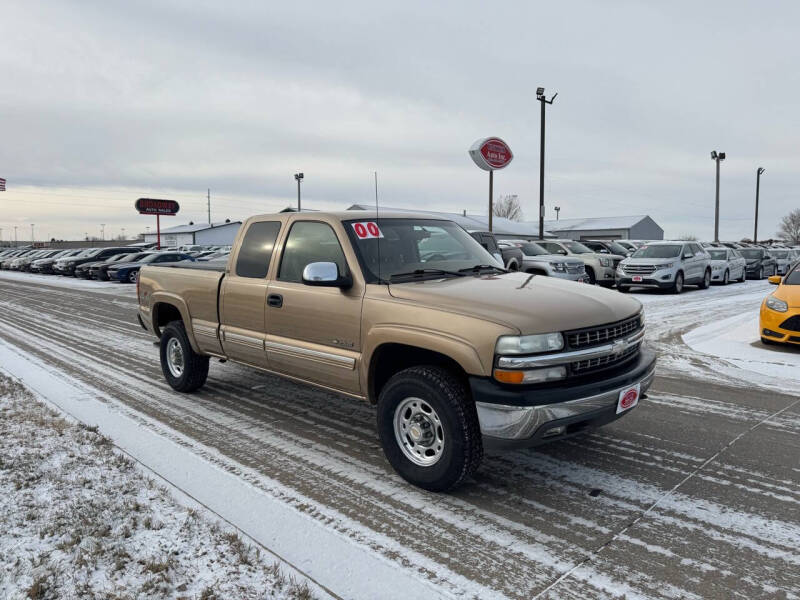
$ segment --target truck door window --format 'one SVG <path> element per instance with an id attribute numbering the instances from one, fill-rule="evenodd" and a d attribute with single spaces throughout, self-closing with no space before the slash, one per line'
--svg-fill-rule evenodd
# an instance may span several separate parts
<path id="1" fill-rule="evenodd" d="M 266 278 L 271 257 L 281 224 L 279 221 L 254 222 L 248 227 L 241 244 L 237 259 L 235 272 L 237 276 L 252 278 Z"/>
<path id="2" fill-rule="evenodd" d="M 326 223 L 311 221 L 298 221 L 293 224 L 285 244 L 278 276 L 278 281 L 301 282 L 304 268 L 309 264 L 315 262 L 333 262 L 337 264 L 341 274 L 347 273 L 347 264 L 341 246 L 333 229 Z"/>

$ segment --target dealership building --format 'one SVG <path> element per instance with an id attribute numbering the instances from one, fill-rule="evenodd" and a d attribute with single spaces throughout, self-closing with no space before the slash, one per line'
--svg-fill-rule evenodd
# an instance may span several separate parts
<path id="1" fill-rule="evenodd" d="M 577 240 L 606 239 L 664 240 L 664 231 L 650 216 L 644 215 L 628 216 L 551 220 L 545 221 L 545 229 L 560 238 Z"/>
<path id="2" fill-rule="evenodd" d="M 223 222 L 195 224 L 191 222 L 187 224 L 161 229 L 161 245 L 167 247 L 176 247 L 184 245 L 231 245 L 241 225 L 241 221 L 233 221 L 227 220 Z M 157 243 L 157 234 L 153 231 L 143 234 L 145 243 Z"/>

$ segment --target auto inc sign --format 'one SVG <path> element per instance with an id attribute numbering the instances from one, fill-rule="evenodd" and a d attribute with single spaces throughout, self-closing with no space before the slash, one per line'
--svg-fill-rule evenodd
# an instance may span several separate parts
<path id="1" fill-rule="evenodd" d="M 141 198 L 136 201 L 135 206 L 136 210 L 141 214 L 168 216 L 175 215 L 179 210 L 179 206 L 178 202 L 171 200 L 144 198 Z"/>
<path id="2" fill-rule="evenodd" d="M 490 137 L 477 140 L 469 149 L 469 154 L 478 167 L 487 171 L 491 171 L 505 168 L 513 160 L 513 154 L 510 148 L 502 139 L 495 137 Z"/>

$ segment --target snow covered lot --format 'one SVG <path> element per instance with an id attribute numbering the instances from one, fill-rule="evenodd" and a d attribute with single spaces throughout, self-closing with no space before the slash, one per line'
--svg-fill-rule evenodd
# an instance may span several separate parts
<path id="1" fill-rule="evenodd" d="M 649 397 L 626 418 L 589 435 L 536 449 L 488 456 L 473 482 L 452 495 L 432 495 L 407 486 L 386 464 L 377 441 L 371 407 L 230 364 L 213 364 L 207 387 L 193 396 L 176 395 L 163 381 L 153 343 L 136 324 L 133 286 L 91 288 L 50 285 L 53 279 L 0 275 L 0 365 L 41 395 L 107 435 L 138 460 L 236 526 L 304 574 L 341 597 L 603 598 L 607 596 L 709 598 L 800 597 L 800 409 L 793 350 L 751 357 L 727 356 L 726 328 L 701 329 L 709 325 L 754 314 L 770 287 L 766 282 L 750 282 L 672 296 L 654 293 L 634 294 L 646 304 L 649 341 L 661 355 L 658 376 Z M 766 371 L 758 362 L 788 366 Z"/>

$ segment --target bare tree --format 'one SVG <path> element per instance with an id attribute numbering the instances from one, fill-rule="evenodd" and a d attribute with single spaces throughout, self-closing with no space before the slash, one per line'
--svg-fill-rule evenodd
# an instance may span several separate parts
<path id="1" fill-rule="evenodd" d="M 800 209 L 795 209 L 781 219 L 778 230 L 777 235 L 793 245 L 800 244 Z"/>
<path id="2" fill-rule="evenodd" d="M 493 206 L 493 216 L 502 217 L 515 221 L 521 221 L 523 217 L 523 214 L 518 197 L 515 193 L 514 195 L 507 195 L 499 197 L 495 202 Z"/>

